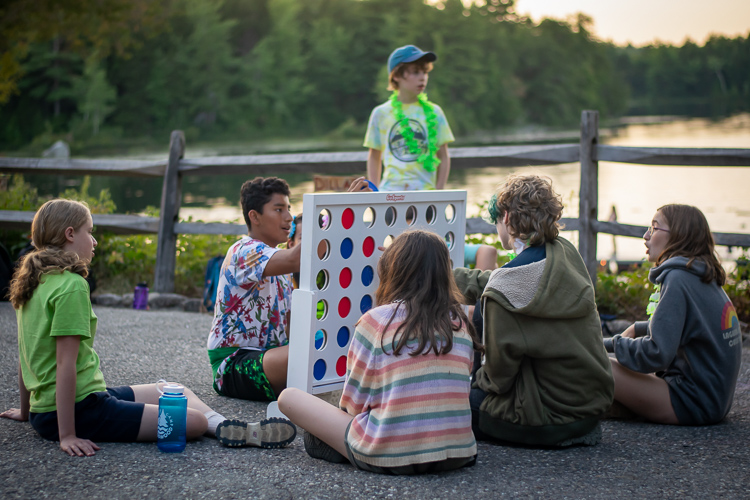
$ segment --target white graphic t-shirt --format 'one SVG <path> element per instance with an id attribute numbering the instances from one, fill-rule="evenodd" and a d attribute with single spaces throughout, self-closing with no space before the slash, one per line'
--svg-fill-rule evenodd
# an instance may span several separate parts
<path id="1" fill-rule="evenodd" d="M 419 155 L 411 153 L 402 134 L 390 101 L 373 108 L 364 142 L 365 147 L 382 151 L 384 170 L 379 187 L 380 191 L 392 191 L 436 189 L 437 169 L 432 172 L 426 170 L 422 164 L 416 161 Z M 428 135 L 424 111 L 420 103 L 402 104 L 404 113 L 409 120 L 409 124 L 422 153 L 427 151 Z M 437 105 L 432 103 L 437 119 L 437 147 L 455 140 L 442 109 Z"/>

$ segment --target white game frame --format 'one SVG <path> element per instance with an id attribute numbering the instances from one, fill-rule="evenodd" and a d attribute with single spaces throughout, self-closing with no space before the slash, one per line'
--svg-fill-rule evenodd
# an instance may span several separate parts
<path id="1" fill-rule="evenodd" d="M 342 389 L 344 381 L 348 348 L 356 323 L 361 316 L 360 302 L 364 296 L 369 296 L 373 303 L 379 280 L 377 273 L 377 261 L 382 252 L 376 247 L 384 246 L 387 236 L 394 237 L 409 229 L 424 229 L 435 233 L 448 241 L 453 266 L 463 267 L 467 192 L 459 190 L 390 192 L 303 194 L 303 209 L 301 263 L 299 288 L 292 293 L 292 304 L 287 385 L 312 394 L 318 394 Z M 351 269 L 351 284 L 342 292 L 339 279 L 343 268 Z M 350 298 L 349 312 L 342 318 L 339 314 L 339 303 L 344 297 Z M 347 237 L 352 241 L 352 252 L 349 258 L 342 257 L 342 243 Z M 362 273 L 366 265 L 373 269 L 372 281 L 367 286 L 363 284 Z M 315 278 L 323 270 L 327 271 L 327 286 L 318 289 Z M 322 359 L 326 366 L 325 374 L 320 379 L 315 376 L 315 363 Z M 328 251 L 323 261 L 318 256 L 317 249 L 322 240 L 328 241 Z M 323 330 L 326 334 L 325 343 L 321 350 L 316 349 L 316 332 Z M 366 258 L 363 247 L 368 236 L 374 240 L 374 251 Z M 349 208 L 354 213 L 350 229 L 344 227 L 342 217 Z M 328 310 L 323 318 L 317 319 L 317 303 L 324 300 Z M 368 209 L 374 212 L 374 220 L 369 228 L 364 221 Z M 395 210 L 396 216 L 391 225 L 386 224 L 386 213 Z M 349 328 L 345 344 L 338 337 L 341 328 Z M 321 215 L 325 209 L 328 213 L 328 225 L 321 228 Z M 416 210 L 416 219 L 407 224 L 407 214 L 412 210 Z M 426 220 L 430 206 L 434 212 L 433 220 Z"/>

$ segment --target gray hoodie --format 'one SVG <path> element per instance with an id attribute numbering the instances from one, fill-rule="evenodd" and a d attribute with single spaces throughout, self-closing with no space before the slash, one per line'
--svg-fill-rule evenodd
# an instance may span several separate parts
<path id="1" fill-rule="evenodd" d="M 728 296 L 715 282 L 705 283 L 701 281 L 707 266 L 698 260 L 688 269 L 686 257 L 672 257 L 650 271 L 649 281 L 661 284 L 660 300 L 650 321 L 636 323 L 636 333 L 644 332 L 644 336 L 633 339 L 616 336 L 605 340 L 605 346 L 609 352 L 614 352 L 618 361 L 627 368 L 642 373 L 655 373 L 668 383 L 672 406 L 680 423 L 686 425 L 712 424 L 721 421 L 730 410 L 741 361 L 741 347 L 742 339 L 737 314 Z"/>

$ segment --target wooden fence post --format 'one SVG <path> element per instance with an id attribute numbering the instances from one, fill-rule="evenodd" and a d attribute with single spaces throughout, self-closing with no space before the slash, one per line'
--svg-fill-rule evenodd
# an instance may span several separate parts
<path id="1" fill-rule="evenodd" d="M 179 161 L 183 157 L 185 149 L 185 138 L 183 132 L 178 130 L 171 132 L 169 156 L 166 170 L 164 176 L 159 223 L 155 274 L 153 288 L 155 292 L 165 293 L 174 291 L 174 285 L 176 262 L 176 242 L 177 236 L 173 228 L 177 222 L 181 199 L 181 177 L 178 171 Z"/>
<path id="2" fill-rule="evenodd" d="M 579 218 L 580 222 L 579 239 L 579 251 L 584 261 L 593 283 L 596 284 L 596 275 L 598 267 L 597 256 L 597 236 L 592 223 L 598 220 L 598 162 L 596 156 L 596 150 L 598 143 L 598 111 L 584 110 L 581 116 L 580 157 L 580 165 Z"/>

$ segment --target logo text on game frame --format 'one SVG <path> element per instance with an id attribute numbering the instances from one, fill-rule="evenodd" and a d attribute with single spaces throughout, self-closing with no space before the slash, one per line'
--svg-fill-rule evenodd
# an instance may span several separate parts
<path id="1" fill-rule="evenodd" d="M 386 197 L 386 201 L 402 201 L 405 199 L 405 195 L 400 195 L 388 194 Z"/>

